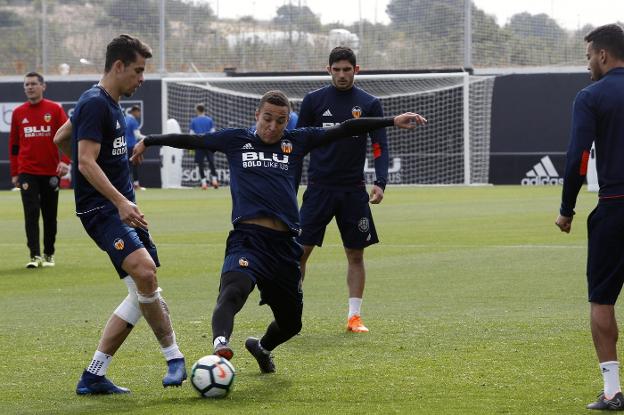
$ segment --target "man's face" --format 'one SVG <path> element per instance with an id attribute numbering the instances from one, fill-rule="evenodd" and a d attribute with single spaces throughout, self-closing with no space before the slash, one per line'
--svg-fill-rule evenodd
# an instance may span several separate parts
<path id="1" fill-rule="evenodd" d="M 25 94 L 29 102 L 34 103 L 41 101 L 43 97 L 43 93 L 45 89 L 45 84 L 41 83 L 37 76 L 31 77 L 25 77 L 24 84 L 24 88 Z"/>
<path id="2" fill-rule="evenodd" d="M 289 106 L 280 106 L 265 102 L 256 112 L 256 132 L 260 138 L 264 143 L 271 144 L 278 142 L 281 138 L 289 118 Z"/>
<path id="3" fill-rule="evenodd" d="M 353 66 L 348 60 L 340 60 L 327 67 L 327 69 L 332 78 L 332 82 L 335 87 L 340 90 L 346 90 L 350 89 L 353 85 L 354 81 L 354 77 L 359 71 L 359 66 L 357 65 Z"/>
<path id="4" fill-rule="evenodd" d="M 135 111 L 130 111 L 130 113 L 135 119 L 139 120 L 141 116 L 141 111 L 139 110 L 133 110 Z"/>
<path id="5" fill-rule="evenodd" d="M 588 62 L 588 69 L 591 74 L 591 78 L 593 81 L 597 81 L 601 79 L 604 74 L 601 66 L 601 62 L 604 58 L 606 51 L 602 50 L 595 50 L 593 47 L 593 42 L 590 42 L 587 44 L 586 55 Z"/>
<path id="6" fill-rule="evenodd" d="M 143 56 L 136 54 L 136 60 L 125 67 L 122 62 L 118 70 L 117 77 L 120 87 L 120 92 L 126 97 L 132 96 L 136 90 L 141 86 L 144 80 L 144 75 L 146 60 Z"/>

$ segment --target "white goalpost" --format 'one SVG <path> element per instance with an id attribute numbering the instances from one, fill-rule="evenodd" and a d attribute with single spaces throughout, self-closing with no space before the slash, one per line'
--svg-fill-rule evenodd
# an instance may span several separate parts
<path id="1" fill-rule="evenodd" d="M 388 184 L 421 184 L 425 185 L 452 184 L 488 184 L 489 164 L 491 102 L 494 78 L 471 76 L 467 73 L 449 73 L 357 75 L 355 85 L 380 98 L 385 115 L 395 115 L 407 111 L 419 112 L 429 120 L 427 126 L 413 131 L 387 129 L 390 157 Z M 260 77 L 166 78 L 162 79 L 162 113 L 163 131 L 167 131 L 167 120 L 176 120 L 183 132 L 187 132 L 196 104 L 203 103 L 209 116 L 213 118 L 217 129 L 230 127 L 243 128 L 254 126 L 254 113 L 260 98 L 268 90 L 278 89 L 286 93 L 297 112 L 305 94 L 330 83 L 330 76 L 267 76 Z M 192 152 L 184 150 L 179 182 L 166 181 L 171 186 L 198 186 L 199 174 L 193 160 Z M 215 160 L 219 182 L 229 184 L 229 171 L 224 156 L 216 152 Z M 368 183 L 374 182 L 374 165 L 371 150 L 364 166 Z M 307 159 L 301 183 L 307 183 Z"/>

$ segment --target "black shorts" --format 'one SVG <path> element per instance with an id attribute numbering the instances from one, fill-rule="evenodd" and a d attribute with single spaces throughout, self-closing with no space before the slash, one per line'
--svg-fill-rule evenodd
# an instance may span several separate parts
<path id="1" fill-rule="evenodd" d="M 592 212 L 587 219 L 588 235 L 588 251 L 587 270 L 588 294 L 589 302 L 612 305 L 616 302 L 624 282 L 624 200 L 618 199 L 600 200 L 599 204 Z"/>
<path id="2" fill-rule="evenodd" d="M 156 247 L 147 229 L 131 227 L 122 222 L 117 210 L 115 209 L 99 209 L 84 214 L 78 215 L 86 231 L 99 247 L 107 253 L 117 272 L 120 278 L 124 278 L 128 274 L 122 268 L 122 264 L 126 257 L 136 250 L 142 248 L 146 249 L 154 261 L 157 267 L 160 266 Z"/>
<path id="3" fill-rule="evenodd" d="M 322 246 L 326 227 L 334 216 L 345 248 L 360 249 L 379 242 L 369 204 L 369 196 L 365 188 L 341 189 L 333 189 L 316 186 L 308 186 L 303 196 L 303 200 L 300 212 L 302 232 L 298 240 L 300 244 Z"/>
<path id="4" fill-rule="evenodd" d="M 237 224 L 228 237 L 222 274 L 229 272 L 242 272 L 249 276 L 258 287 L 261 295 L 261 303 L 272 305 L 286 304 L 301 310 L 303 302 L 303 295 L 301 287 L 301 280 L 300 259 L 303 252 L 302 248 L 289 233 L 276 231 L 265 227 L 249 224 Z"/>

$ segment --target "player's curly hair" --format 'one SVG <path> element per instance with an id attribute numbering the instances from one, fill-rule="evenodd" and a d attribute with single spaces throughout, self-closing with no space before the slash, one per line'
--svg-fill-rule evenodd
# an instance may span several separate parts
<path id="1" fill-rule="evenodd" d="M 624 60 L 624 29 L 620 26 L 616 24 L 608 24 L 596 28 L 587 34 L 584 39 L 587 43 L 592 42 L 592 49 L 597 50 L 603 49 L 606 50 L 616 58 L 620 60 Z"/>
<path id="2" fill-rule="evenodd" d="M 107 45 L 105 67 L 105 72 L 109 72 L 111 69 L 115 61 L 120 60 L 127 66 L 136 61 L 137 57 L 137 54 L 147 59 L 152 57 L 152 52 L 150 47 L 139 39 L 127 34 L 122 34 L 115 38 Z"/>

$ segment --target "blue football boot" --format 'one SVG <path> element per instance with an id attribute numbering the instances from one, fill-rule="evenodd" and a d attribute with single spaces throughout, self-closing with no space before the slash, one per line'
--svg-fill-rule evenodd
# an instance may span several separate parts
<path id="1" fill-rule="evenodd" d="M 163 387 L 176 386 L 182 386 L 183 381 L 187 379 L 187 375 L 185 365 L 185 358 L 178 358 L 167 361 L 168 369 L 167 373 L 163 379 Z"/>
<path id="2" fill-rule="evenodd" d="M 95 375 L 85 370 L 82 375 L 76 387 L 76 392 L 78 395 L 101 394 L 123 394 L 130 393 L 130 390 L 126 388 L 120 387 L 114 384 L 104 376 Z"/>

